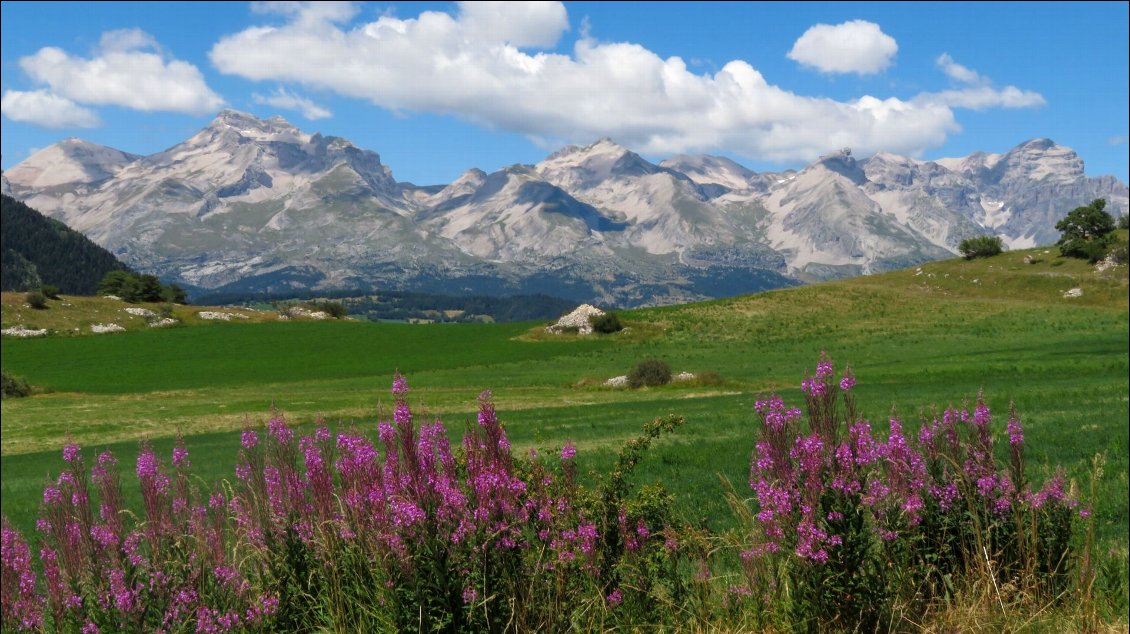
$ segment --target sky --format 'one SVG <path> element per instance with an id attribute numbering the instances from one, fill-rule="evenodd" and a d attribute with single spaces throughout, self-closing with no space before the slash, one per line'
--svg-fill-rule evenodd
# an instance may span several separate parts
<path id="1" fill-rule="evenodd" d="M 449 183 L 470 167 L 491 171 L 516 163 L 535 163 L 566 144 L 586 145 L 606 136 L 656 162 L 681 153 L 726 156 L 758 172 L 801 168 L 820 156 L 849 146 L 858 158 L 885 151 L 926 160 L 983 152 L 1002 153 L 1032 138 L 1047 137 L 1080 153 L 1089 176 L 1113 175 L 1127 182 L 1130 109 L 1130 4 L 1123 2 L 898 3 L 572 2 L 367 3 L 231 2 L 2 2 L 0 21 L 0 159 L 5 170 L 46 146 L 72 136 L 143 156 L 167 149 L 203 128 L 225 107 L 265 117 L 279 114 L 305 132 L 339 136 L 378 153 L 397 179 L 424 185 Z"/>

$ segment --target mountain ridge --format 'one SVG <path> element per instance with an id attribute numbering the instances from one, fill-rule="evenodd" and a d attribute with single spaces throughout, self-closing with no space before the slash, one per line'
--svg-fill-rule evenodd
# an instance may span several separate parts
<path id="1" fill-rule="evenodd" d="M 655 164 L 606 137 L 586 146 L 565 146 L 534 165 L 515 165 L 488 173 L 473 167 L 450 184 L 424 187 L 397 181 L 377 153 L 340 138 L 304 132 L 278 116 L 265 119 L 227 109 L 201 131 L 165 151 L 143 157 L 71 139 L 44 149 L 3 174 L 3 190 L 91 237 L 136 268 L 194 288 L 221 291 L 227 286 L 260 285 L 265 292 L 297 287 L 413 290 L 438 288 L 509 293 L 539 291 L 533 284 L 553 284 L 568 298 L 624 306 L 671 303 L 898 268 L 954 254 L 961 238 L 996 234 L 1016 248 L 1055 241 L 1054 223 L 1072 208 L 1102 196 L 1114 213 L 1127 213 L 1127 186 L 1112 177 L 1087 178 L 1081 157 L 1047 139 L 1032 139 L 1002 153 L 926 161 L 884 153 L 858 160 L 847 150 L 828 154 L 802 170 L 760 174 L 724 157 L 680 155 Z"/>

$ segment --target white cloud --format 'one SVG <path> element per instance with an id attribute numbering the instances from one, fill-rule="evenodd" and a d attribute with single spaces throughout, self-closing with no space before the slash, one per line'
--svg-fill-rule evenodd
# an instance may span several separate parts
<path id="1" fill-rule="evenodd" d="M 568 18 L 564 6 L 558 2 L 524 2 L 518 3 L 509 0 L 505 1 L 460 2 L 461 23 L 470 37 L 484 41 L 507 42 L 518 47 L 534 47 L 549 48 L 555 45 L 563 32 L 568 30 Z"/>
<path id="2" fill-rule="evenodd" d="M 1107 140 L 1108 144 L 1113 145 L 1118 145 L 1127 144 L 1129 138 L 1125 135 L 1116 135 L 1108 138 Z"/>
<path id="3" fill-rule="evenodd" d="M 294 17 L 305 20 L 309 23 L 326 22 L 346 22 L 353 18 L 357 12 L 356 3 L 345 1 L 321 1 L 311 2 L 289 1 L 253 1 L 251 5 L 252 12 L 262 14 L 276 14 Z"/>
<path id="4" fill-rule="evenodd" d="M 13 121 L 51 128 L 92 128 L 101 125 L 99 118 L 93 111 L 82 107 L 67 99 L 53 94 L 46 90 L 40 90 L 28 92 L 7 90 L 0 101 L 0 109 L 3 115 Z"/>
<path id="5" fill-rule="evenodd" d="M 606 135 L 640 152 L 659 155 L 686 152 L 725 151 L 751 158 L 784 161 L 808 160 L 847 145 L 863 156 L 879 149 L 913 155 L 943 144 L 948 134 L 958 130 L 953 107 L 968 107 L 956 99 L 926 94 L 907 99 L 864 96 L 847 101 L 800 95 L 768 83 L 761 73 L 745 61 L 731 61 L 715 72 L 696 74 L 678 57 L 663 58 L 635 43 L 601 43 L 583 34 L 569 54 L 525 50 L 547 44 L 568 28 L 567 19 L 555 18 L 559 4 L 527 8 L 510 3 L 462 6 L 459 13 L 425 12 L 413 18 L 382 17 L 356 25 L 307 16 L 301 7 L 288 9 L 288 21 L 282 25 L 252 27 L 219 40 L 209 54 L 219 71 L 257 81 L 288 82 L 365 100 L 388 110 L 452 114 L 482 126 L 519 132 L 543 144 L 585 143 Z M 510 26 L 533 15 L 540 26 L 527 37 L 509 31 Z M 886 64 L 896 48 L 892 40 L 881 60 Z M 1017 101 L 1001 93 L 996 102 Z"/>
<path id="6" fill-rule="evenodd" d="M 1007 86 L 1001 89 L 994 88 L 990 79 L 971 69 L 958 63 L 947 53 L 943 53 L 935 61 L 937 66 L 951 79 L 967 86 L 959 89 L 948 90 L 921 96 L 920 98 L 949 106 L 978 110 L 1000 107 L 1007 108 L 1020 108 L 1041 106 L 1047 104 L 1043 96 L 1036 92 L 1022 90 L 1013 86 Z"/>
<path id="7" fill-rule="evenodd" d="M 979 86 L 956 90 L 949 90 L 922 95 L 921 100 L 943 104 L 947 106 L 978 110 L 1001 107 L 1006 108 L 1021 108 L 1041 106 L 1046 104 L 1045 98 L 1037 92 L 1021 90 L 1013 86 L 1007 86 L 1002 89 L 996 89 L 989 86 Z"/>
<path id="8" fill-rule="evenodd" d="M 223 105 L 223 99 L 207 86 L 200 71 L 192 64 L 174 59 L 166 60 L 154 39 L 139 29 L 108 32 L 102 36 L 100 51 L 90 59 L 72 56 L 57 47 L 44 47 L 34 54 L 20 59 L 20 65 L 30 78 L 49 87 L 52 93 L 79 103 L 95 105 L 115 105 L 143 111 L 170 111 L 199 115 L 214 111 Z"/>
<path id="9" fill-rule="evenodd" d="M 160 47 L 157 41 L 152 36 L 138 28 L 109 31 L 103 33 L 100 39 L 100 49 L 103 53 L 118 52 L 127 52 L 133 50 L 139 50 L 150 49 L 154 51 L 160 51 Z"/>
<path id="10" fill-rule="evenodd" d="M 280 87 L 273 94 L 265 96 L 256 93 L 251 96 L 255 103 L 268 105 L 278 108 L 299 111 L 307 120 L 316 120 L 332 117 L 332 112 L 308 99 L 291 93 Z"/>
<path id="11" fill-rule="evenodd" d="M 944 53 L 935 60 L 938 67 L 942 69 L 947 76 L 956 81 L 963 83 L 978 84 L 984 81 L 980 75 L 975 71 L 957 63 L 948 53 Z"/>
<path id="12" fill-rule="evenodd" d="M 862 20 L 853 20 L 837 25 L 818 24 L 811 27 L 795 42 L 787 57 L 804 65 L 813 67 L 827 73 L 853 73 L 864 75 L 877 73 L 889 67 L 898 49 L 897 41 L 881 31 L 879 25 Z"/>

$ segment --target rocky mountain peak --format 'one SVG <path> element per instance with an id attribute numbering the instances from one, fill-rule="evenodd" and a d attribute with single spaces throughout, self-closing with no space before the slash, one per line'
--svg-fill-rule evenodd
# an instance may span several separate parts
<path id="1" fill-rule="evenodd" d="M 464 292 L 509 292 L 548 288 L 579 300 L 635 305 L 700 299 L 802 280 L 827 279 L 906 266 L 952 253 L 961 239 L 973 235 L 999 235 L 1010 245 L 1050 244 L 1058 237 L 1053 226 L 1066 210 L 1102 196 L 1115 213 L 1126 213 L 1127 187 L 1113 178 L 1085 178 L 1079 156 L 1047 139 L 1033 139 L 1004 154 L 977 153 L 960 158 L 922 161 L 882 152 L 859 160 L 847 149 L 825 156 L 801 171 L 758 174 L 729 159 L 715 156 L 677 156 L 656 165 L 608 138 L 558 151 L 536 165 L 514 165 L 488 174 L 472 168 L 450 184 L 421 187 L 396 181 L 378 155 L 343 138 L 303 132 L 281 117 L 262 118 L 227 109 L 193 137 L 163 152 L 141 158 L 72 137 L 44 150 L 3 174 L 0 187 L 115 251 L 136 268 L 201 288 L 340 288 L 347 284 L 408 288 L 441 287 Z"/>
<path id="2" fill-rule="evenodd" d="M 805 171 L 816 169 L 823 169 L 840 175 L 848 179 L 857 185 L 861 185 L 867 182 L 867 176 L 857 160 L 852 155 L 851 148 L 844 148 L 839 151 L 822 157 Z"/>
<path id="3" fill-rule="evenodd" d="M 261 141 L 277 141 L 297 143 L 309 143 L 310 137 L 302 132 L 283 117 L 276 115 L 266 119 L 261 119 L 251 114 L 231 109 L 224 109 L 216 117 L 198 136 L 205 135 L 212 138 L 227 133 L 233 133 L 245 139 Z"/>
<path id="4" fill-rule="evenodd" d="M 744 190 L 751 187 L 751 179 L 757 177 L 756 173 L 727 158 L 707 155 L 679 155 L 660 162 L 661 167 L 682 173 L 699 185 L 718 185 L 733 190 Z"/>
<path id="5" fill-rule="evenodd" d="M 1047 179 L 1054 181 L 1073 180 L 1084 176 L 1084 162 L 1072 149 L 1061 146 L 1046 138 L 1039 138 L 1022 143 L 1005 154 L 993 170 L 999 181 L 1022 179 L 1037 181 Z"/>
<path id="6" fill-rule="evenodd" d="M 4 173 L 10 187 L 17 191 L 22 188 L 37 189 L 68 185 L 96 183 L 111 177 L 123 167 L 140 158 L 135 155 L 97 144 L 75 137 L 70 137 L 38 151 Z"/>

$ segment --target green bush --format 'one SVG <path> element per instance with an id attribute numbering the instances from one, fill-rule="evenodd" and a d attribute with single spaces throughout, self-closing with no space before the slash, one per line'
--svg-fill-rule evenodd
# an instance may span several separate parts
<path id="1" fill-rule="evenodd" d="M 670 368 L 667 363 L 661 360 L 653 359 L 641 362 L 632 370 L 628 376 L 628 380 L 629 386 L 635 389 L 646 386 L 650 387 L 664 385 L 670 382 L 672 374 Z"/>
<path id="2" fill-rule="evenodd" d="M 27 293 L 26 300 L 30 307 L 37 310 L 42 310 L 47 308 L 47 299 L 43 292 L 37 291 L 32 291 Z"/>
<path id="3" fill-rule="evenodd" d="M 45 284 L 39 289 L 48 299 L 58 300 L 59 298 L 60 289 L 57 286 L 49 284 Z"/>
<path id="4" fill-rule="evenodd" d="M 1001 238 L 996 236 L 977 236 L 975 237 L 967 238 L 961 242 L 958 249 L 961 254 L 968 260 L 980 257 L 990 257 L 1000 254 L 1003 250 L 1003 244 Z"/>
<path id="5" fill-rule="evenodd" d="M 21 378 L 11 375 L 5 370 L 0 370 L 0 392 L 3 398 L 17 397 L 25 397 L 31 394 L 31 388 L 27 382 Z"/>
<path id="6" fill-rule="evenodd" d="M 596 315 L 590 316 L 589 320 L 594 332 L 605 334 L 610 334 L 618 332 L 624 328 L 618 317 L 615 313 L 609 312 L 602 315 Z"/>
<path id="7" fill-rule="evenodd" d="M 1112 233 L 1115 228 L 1115 219 L 1105 211 L 1106 201 L 1102 199 L 1096 199 L 1086 206 L 1079 207 L 1071 211 L 1060 221 L 1054 227 L 1062 233 L 1061 239 L 1057 242 L 1062 256 L 1086 259 L 1092 264 L 1105 257 L 1112 243 Z"/>
<path id="8" fill-rule="evenodd" d="M 1118 228 L 1123 230 L 1130 229 L 1130 215 L 1121 215 L 1118 221 Z"/>
<path id="9" fill-rule="evenodd" d="M 317 308 L 322 311 L 327 313 L 336 319 L 341 319 L 347 316 L 348 312 L 346 307 L 341 301 L 323 301 L 317 303 Z"/>

